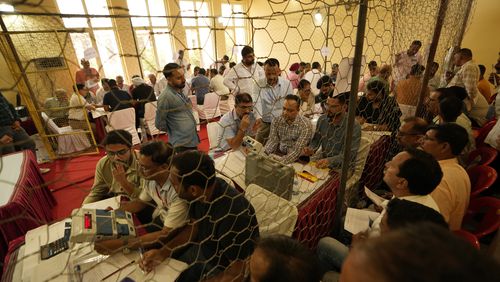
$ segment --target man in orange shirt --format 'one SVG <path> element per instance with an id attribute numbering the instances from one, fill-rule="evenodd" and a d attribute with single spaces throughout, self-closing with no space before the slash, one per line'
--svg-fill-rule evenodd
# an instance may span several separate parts
<path id="1" fill-rule="evenodd" d="M 463 218 L 469 203 L 471 188 L 471 183 L 468 175 L 464 168 L 460 166 L 457 158 L 468 143 L 468 135 L 466 130 L 458 124 L 452 123 L 448 123 L 431 127 L 423 138 L 421 146 L 424 151 L 432 155 L 440 164 L 443 174 L 441 182 L 434 190 L 431 195 L 439 207 L 440 212 L 448 223 L 451 230 L 457 230 L 461 228 Z"/>
<path id="2" fill-rule="evenodd" d="M 484 75 L 486 71 L 486 67 L 483 65 L 478 65 L 480 72 L 479 82 L 478 82 L 477 86 L 479 91 L 485 98 L 488 103 L 491 103 L 490 99 L 491 99 L 492 92 L 493 86 L 488 80 L 484 78 Z"/>

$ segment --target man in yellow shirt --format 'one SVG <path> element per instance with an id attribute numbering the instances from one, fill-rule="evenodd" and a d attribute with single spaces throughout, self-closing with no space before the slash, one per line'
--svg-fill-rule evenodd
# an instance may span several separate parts
<path id="1" fill-rule="evenodd" d="M 469 203 L 471 187 L 470 179 L 466 171 L 458 162 L 457 156 L 459 156 L 468 142 L 468 135 L 466 130 L 458 124 L 452 123 L 447 123 L 432 127 L 426 132 L 421 145 L 423 150 L 432 155 L 437 159 L 443 172 L 443 177 L 441 182 L 431 195 L 438 205 L 441 213 L 448 223 L 451 230 L 457 230 L 461 228 L 462 220 Z"/>
<path id="2" fill-rule="evenodd" d="M 485 98 L 488 103 L 490 103 L 492 92 L 494 88 L 492 84 L 486 79 L 485 80 L 484 75 L 486 71 L 486 67 L 483 65 L 478 65 L 480 72 L 479 82 L 478 82 L 477 86 L 479 91 Z"/>

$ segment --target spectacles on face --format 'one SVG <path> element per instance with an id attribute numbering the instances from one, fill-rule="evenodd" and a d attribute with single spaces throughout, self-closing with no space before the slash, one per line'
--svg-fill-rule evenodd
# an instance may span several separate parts
<path id="1" fill-rule="evenodd" d="M 125 154 L 130 150 L 128 149 L 121 149 L 123 150 L 115 151 L 106 151 L 106 154 L 110 156 L 120 156 Z"/>
<path id="2" fill-rule="evenodd" d="M 237 107 L 243 110 L 253 110 L 254 106 L 253 105 L 249 106 L 238 105 Z"/>

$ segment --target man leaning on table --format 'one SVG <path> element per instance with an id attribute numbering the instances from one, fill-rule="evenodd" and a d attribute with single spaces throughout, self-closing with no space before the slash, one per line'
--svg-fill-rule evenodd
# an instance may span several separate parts
<path id="1" fill-rule="evenodd" d="M 159 243 L 159 237 L 165 236 L 173 229 L 183 226 L 188 221 L 188 207 L 187 202 L 179 198 L 169 179 L 169 172 L 173 148 L 168 144 L 161 141 L 154 141 L 142 145 L 140 151 L 137 161 L 139 165 L 139 174 L 144 179 L 141 192 L 138 198 L 131 201 L 121 203 L 120 210 L 128 211 L 134 213 L 140 212 L 150 205 L 153 200 L 156 207 L 153 213 L 153 221 L 146 228 L 149 233 L 139 237 L 130 239 L 115 239 L 99 242 L 95 244 L 95 248 L 98 252 L 106 254 L 119 249 L 135 249 L 140 247 L 149 248 Z"/>
<path id="2" fill-rule="evenodd" d="M 91 203 L 116 196 L 121 194 L 133 198 L 137 198 L 140 192 L 140 178 L 138 172 L 138 166 L 137 161 L 133 153 L 132 144 L 132 137 L 130 133 L 124 130 L 116 130 L 108 132 L 103 142 L 103 146 L 107 154 L 97 162 L 95 174 L 94 183 L 88 196 L 84 199 L 83 204 Z"/>
<path id="3" fill-rule="evenodd" d="M 310 120 L 299 114 L 300 108 L 300 98 L 297 96 L 292 94 L 286 96 L 281 115 L 273 119 L 270 130 L 269 139 L 264 148 L 265 153 L 270 155 L 270 157 L 280 162 L 287 164 L 292 163 L 298 159 L 304 148 L 310 142 L 312 135 L 312 125 Z"/>
<path id="4" fill-rule="evenodd" d="M 235 106 L 233 110 L 227 113 L 220 119 L 219 124 L 222 130 L 219 130 L 218 143 L 218 147 L 223 150 L 227 150 L 231 149 L 236 150 L 241 146 L 244 137 L 247 135 L 254 136 L 258 126 L 253 111 L 254 106 L 251 95 L 247 93 L 240 93 L 235 96 Z"/>
<path id="5" fill-rule="evenodd" d="M 343 156 L 345 135 L 347 130 L 347 117 L 346 113 L 348 105 L 347 99 L 348 92 L 333 96 L 334 91 L 331 91 L 325 105 L 326 109 L 326 114 L 322 115 L 318 120 L 316 130 L 310 145 L 303 150 L 303 155 L 308 156 L 312 156 L 321 146 L 321 153 L 316 164 L 318 168 L 341 168 L 343 161 Z M 354 120 L 351 148 L 351 157 L 352 163 L 356 158 L 357 152 L 359 147 L 361 136 L 361 128 L 358 122 Z"/>

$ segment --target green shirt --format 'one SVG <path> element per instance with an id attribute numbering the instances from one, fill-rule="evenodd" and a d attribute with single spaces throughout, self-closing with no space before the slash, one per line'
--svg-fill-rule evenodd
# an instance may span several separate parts
<path id="1" fill-rule="evenodd" d="M 100 159 L 96 166 L 94 182 L 93 186 L 89 194 L 82 203 L 84 204 L 91 203 L 112 197 L 116 195 L 124 195 L 128 196 L 132 199 L 136 198 L 139 196 L 141 189 L 138 165 L 137 161 L 133 153 L 131 157 L 132 158 L 131 165 L 127 168 L 126 173 L 127 180 L 134 186 L 134 191 L 130 196 L 114 178 L 112 172 L 112 161 L 107 155 Z"/>

